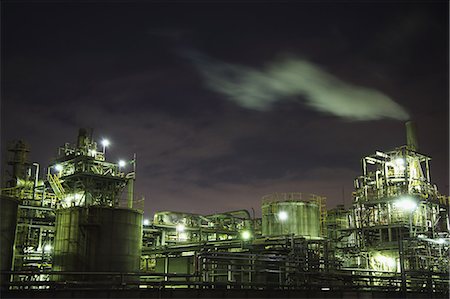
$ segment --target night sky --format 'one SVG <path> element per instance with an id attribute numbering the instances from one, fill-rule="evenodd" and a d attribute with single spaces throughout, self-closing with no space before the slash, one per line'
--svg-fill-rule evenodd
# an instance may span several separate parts
<path id="1" fill-rule="evenodd" d="M 57 148 L 67 142 L 75 142 L 79 127 L 94 127 L 94 139 L 110 138 L 111 145 L 107 150 L 107 159 L 113 161 L 137 154 L 136 196 L 145 196 L 146 216 L 161 209 L 201 213 L 253 208 L 259 216 L 261 197 L 267 193 L 296 191 L 327 196 L 329 207 L 344 203 L 350 205 L 354 178 L 360 174 L 360 158 L 379 150 L 390 150 L 405 143 L 404 121 L 411 118 L 417 122 L 420 151 L 432 157 L 432 179 L 442 193 L 448 194 L 449 168 L 448 151 L 449 127 L 448 2 L 353 3 L 349 2 L 293 3 L 189 3 L 97 2 L 93 3 L 47 2 L 41 3 L 2 1 L 2 81 L 1 126 L 2 156 L 7 142 L 23 138 L 31 147 L 31 159 L 45 166 L 55 157 Z"/>

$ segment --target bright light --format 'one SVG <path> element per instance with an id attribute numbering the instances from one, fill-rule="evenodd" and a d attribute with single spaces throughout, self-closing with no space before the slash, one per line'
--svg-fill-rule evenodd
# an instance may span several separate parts
<path id="1" fill-rule="evenodd" d="M 245 241 L 250 239 L 251 237 L 251 233 L 249 232 L 251 231 L 245 230 L 241 232 L 241 238 Z"/>
<path id="2" fill-rule="evenodd" d="M 443 238 L 439 238 L 434 241 L 438 244 L 445 244 L 446 242 L 447 241 Z"/>
<path id="3" fill-rule="evenodd" d="M 404 211 L 408 211 L 410 212 L 414 211 L 417 207 L 417 202 L 411 198 L 409 197 L 405 197 L 401 198 L 395 202 L 394 201 L 394 205 L 395 207 Z"/>
<path id="4" fill-rule="evenodd" d="M 179 232 L 184 232 L 185 228 L 186 227 L 182 224 L 178 224 L 176 227 L 176 231 Z"/>
<path id="5" fill-rule="evenodd" d="M 59 172 L 61 172 L 63 170 L 63 166 L 60 164 L 56 164 L 54 167 L 55 170 Z"/>
<path id="6" fill-rule="evenodd" d="M 288 213 L 285 211 L 280 211 L 278 214 L 278 218 L 280 221 L 284 221 L 288 219 Z"/>
<path id="7" fill-rule="evenodd" d="M 376 254 L 372 259 L 372 267 L 376 270 L 394 271 L 396 269 L 397 263 L 395 258 L 379 254 Z"/>
<path id="8" fill-rule="evenodd" d="M 110 145 L 110 141 L 107 139 L 103 139 L 101 142 L 102 146 L 104 147 L 108 147 Z"/>
<path id="9" fill-rule="evenodd" d="M 180 241 L 185 241 L 189 238 L 188 237 L 187 233 L 183 232 L 180 232 L 178 238 Z"/>
<path id="10" fill-rule="evenodd" d="M 386 154 L 382 152 L 378 151 L 375 152 L 377 156 L 380 156 L 384 158 L 388 158 L 389 156 Z"/>
<path id="11" fill-rule="evenodd" d="M 371 159 L 370 157 L 366 157 L 366 161 L 368 164 L 372 164 L 372 165 L 376 164 L 376 160 Z"/>
<path id="12" fill-rule="evenodd" d="M 44 252 L 50 252 L 52 250 L 52 246 L 49 244 L 48 244 L 44 246 Z"/>
<path id="13" fill-rule="evenodd" d="M 94 156 L 96 155 L 96 151 L 92 149 L 89 149 L 89 155 Z"/>
<path id="14" fill-rule="evenodd" d="M 143 225 L 146 226 L 148 226 L 150 223 L 149 219 L 144 219 L 143 221 Z"/>
<path id="15" fill-rule="evenodd" d="M 123 160 L 119 160 L 118 163 L 119 167 L 124 167 L 126 164 L 127 163 Z"/>
<path id="16" fill-rule="evenodd" d="M 330 291 L 330 288 L 328 287 L 324 287 L 320 289 L 323 291 Z"/>
<path id="17" fill-rule="evenodd" d="M 405 164 L 405 159 L 403 158 L 396 158 L 394 161 L 394 163 L 398 166 L 404 166 Z"/>

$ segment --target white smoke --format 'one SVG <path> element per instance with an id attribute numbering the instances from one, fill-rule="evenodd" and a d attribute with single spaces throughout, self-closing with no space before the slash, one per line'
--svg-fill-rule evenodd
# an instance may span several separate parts
<path id="1" fill-rule="evenodd" d="M 274 102 L 291 99 L 300 96 L 304 98 L 307 105 L 321 112 L 352 120 L 373 120 L 385 118 L 404 120 L 409 118 L 407 111 L 389 97 L 381 92 L 373 89 L 354 85 L 343 81 L 328 73 L 313 63 L 297 58 L 288 58 L 270 63 L 262 70 L 217 61 L 196 52 L 189 52 L 188 56 L 202 74 L 208 87 L 212 90 L 225 95 L 240 106 L 250 109 L 265 110 L 269 109 Z"/>

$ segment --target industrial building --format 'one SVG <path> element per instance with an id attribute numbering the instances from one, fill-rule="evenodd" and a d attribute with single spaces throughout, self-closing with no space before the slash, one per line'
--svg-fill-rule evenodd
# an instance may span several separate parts
<path id="1" fill-rule="evenodd" d="M 1 292 L 8 297 L 50 296 L 73 297 L 113 297 L 112 292 L 124 292 L 130 297 L 252 297 L 256 296 L 289 297 L 314 297 L 379 296 L 448 297 L 449 291 L 449 197 L 441 194 L 431 180 L 430 157 L 420 153 L 413 122 L 406 122 L 407 144 L 385 152 L 378 151 L 361 159 L 362 174 L 354 180 L 353 205 L 348 209 L 342 206 L 327 210 L 326 197 L 298 192 L 275 193 L 264 196 L 261 201 L 262 218 L 253 218 L 247 210 L 226 211 L 210 215 L 193 214 L 180 211 L 160 211 L 150 220 L 143 220 L 143 200 L 134 197 L 136 156 L 129 160 L 112 163 L 106 160 L 107 139 L 96 144 L 91 130 L 80 129 L 76 144 L 65 143 L 58 151 L 58 155 L 46 171 L 41 171 L 40 165 L 29 161 L 29 148 L 21 140 L 11 145 L 9 163 L 12 175 L 1 190 Z"/>

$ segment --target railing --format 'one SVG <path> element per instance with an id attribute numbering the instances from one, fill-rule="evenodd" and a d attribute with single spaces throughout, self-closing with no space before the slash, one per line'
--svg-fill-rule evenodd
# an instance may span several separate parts
<path id="1" fill-rule="evenodd" d="M 28 188 L 14 187 L 9 188 L 4 188 L 0 189 L 0 194 L 7 197 L 16 198 L 23 201 L 27 199 L 27 205 L 36 206 L 48 206 L 53 207 L 56 205 L 57 199 L 56 195 L 50 192 L 33 192 L 33 189 Z"/>
<path id="2" fill-rule="evenodd" d="M 16 279 L 7 283 L 3 278 L 2 290 L 32 290 L 36 291 L 45 290 L 118 290 L 149 289 L 153 288 L 160 289 L 172 288 L 197 289 L 215 289 L 219 288 L 232 289 L 251 289 L 255 290 L 268 289 L 315 290 L 319 291 L 324 289 L 336 291 L 354 290 L 358 291 L 405 292 L 414 292 L 448 294 L 449 281 L 447 273 L 407 273 L 403 279 L 399 273 L 394 272 L 353 269 L 347 269 L 338 271 L 322 272 L 297 272 L 295 277 L 286 277 L 284 281 L 245 282 L 229 281 L 207 282 L 202 279 L 202 273 L 187 274 L 171 273 L 153 273 L 131 272 L 127 273 L 115 272 L 78 272 L 56 271 L 9 271 L 1 272 L 2 278 L 10 276 Z M 52 278 L 57 277 L 71 277 L 70 281 L 64 279 L 58 280 Z M 269 273 L 280 274 L 276 271 L 265 271 Z M 296 279 L 298 283 L 291 283 Z"/>

